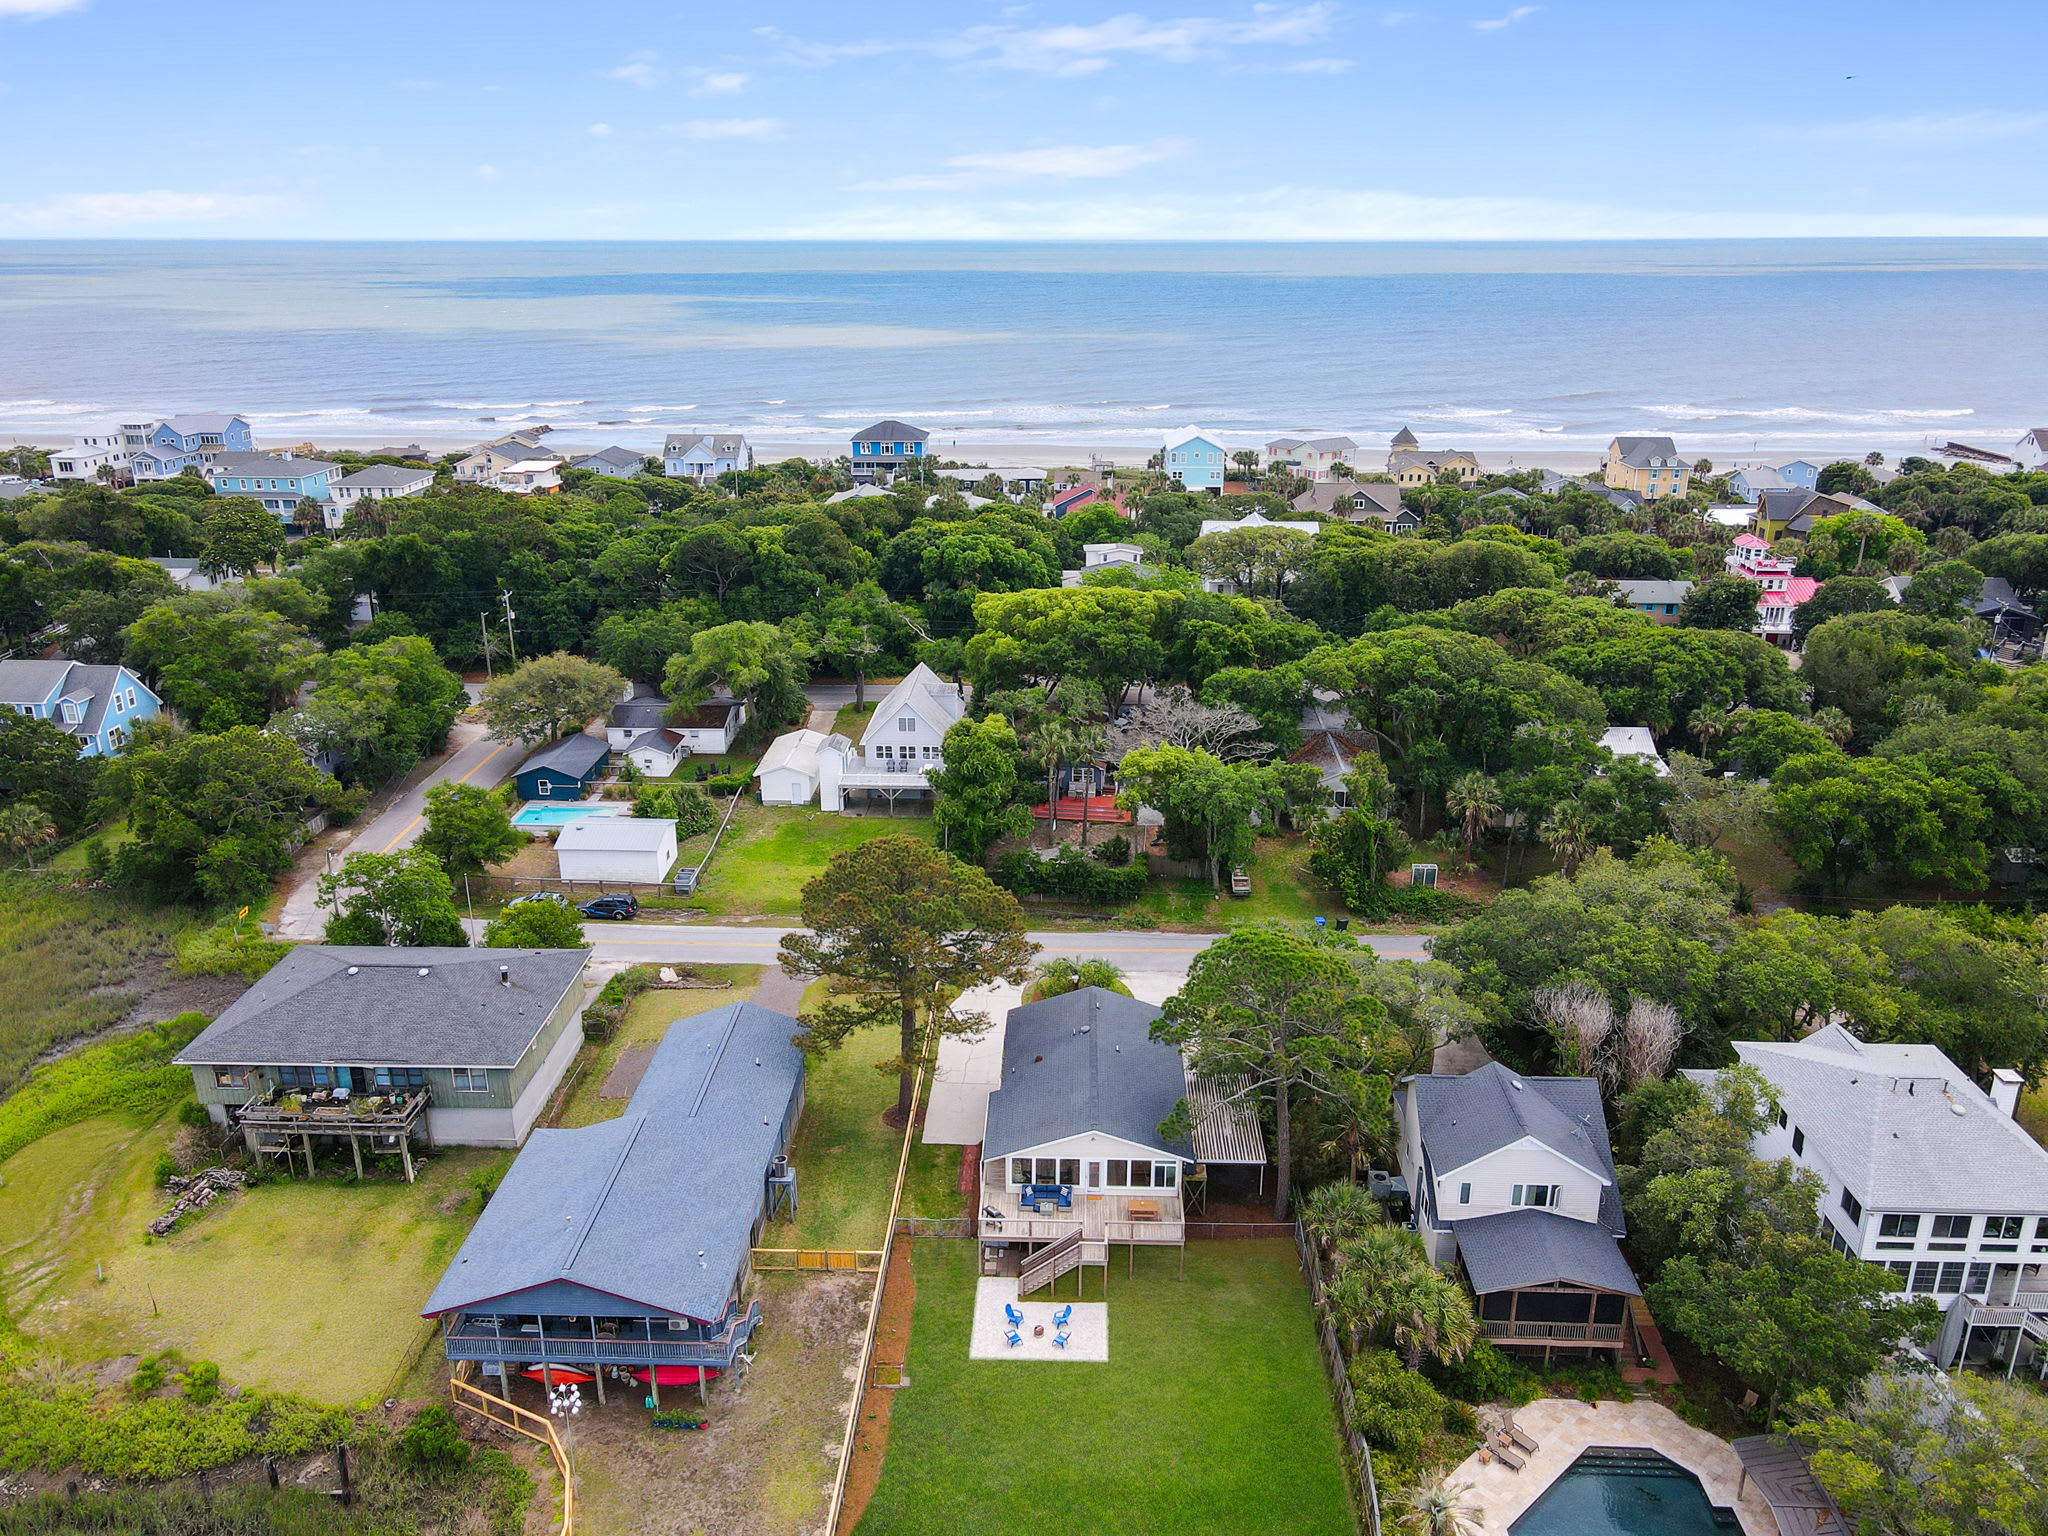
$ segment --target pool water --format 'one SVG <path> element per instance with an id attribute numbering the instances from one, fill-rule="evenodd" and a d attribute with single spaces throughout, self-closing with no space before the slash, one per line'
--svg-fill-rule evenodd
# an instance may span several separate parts
<path id="1" fill-rule="evenodd" d="M 1511 1527 L 1511 1536 L 1726 1536 L 1741 1529 L 1732 1511 L 1715 1509 L 1695 1475 L 1654 1451 L 1595 1448 L 1584 1452 Z"/>
<path id="2" fill-rule="evenodd" d="M 512 819 L 514 826 L 523 828 L 558 827 L 591 815 L 609 815 L 618 813 L 612 805 L 600 803 L 566 803 L 562 804 L 528 803 Z"/>

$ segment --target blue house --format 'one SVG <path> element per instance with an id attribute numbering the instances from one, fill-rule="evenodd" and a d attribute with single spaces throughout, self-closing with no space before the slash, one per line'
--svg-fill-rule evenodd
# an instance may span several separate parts
<path id="1" fill-rule="evenodd" d="M 136 481 L 172 478 L 188 467 L 203 467 L 227 453 L 253 452 L 253 435 L 248 422 L 240 416 L 211 413 L 195 413 L 158 420 L 121 424 L 121 445 L 127 456 L 127 468 Z"/>
<path id="2" fill-rule="evenodd" d="M 0 709 L 52 721 L 81 741 L 79 756 L 111 755 L 123 748 L 139 723 L 155 718 L 161 712 L 161 701 L 134 673 L 119 665 L 92 665 L 66 660 L 0 660 Z"/>
<path id="3" fill-rule="evenodd" d="M 1164 471 L 1188 491 L 1207 491 L 1220 494 L 1223 487 L 1227 454 L 1222 445 L 1191 425 L 1167 439 L 1164 452 Z"/>
<path id="4" fill-rule="evenodd" d="M 218 495 L 253 497 L 283 520 L 293 519 L 302 500 L 313 500 L 324 508 L 335 499 L 335 483 L 345 475 L 341 466 L 320 461 L 249 453 L 220 454 L 201 470 Z"/>
<path id="5" fill-rule="evenodd" d="M 515 771 L 514 778 L 518 794 L 525 800 L 552 801 L 580 801 L 601 775 L 610 750 L 605 739 L 580 733 L 558 739 L 535 752 Z"/>
<path id="6" fill-rule="evenodd" d="M 889 418 L 857 434 L 851 441 L 852 472 L 855 481 L 879 481 L 886 484 L 905 466 L 925 457 L 929 432 Z"/>
<path id="7" fill-rule="evenodd" d="M 552 1364 L 590 1372 L 603 1402 L 608 1374 L 629 1376 L 658 1403 L 662 1386 L 696 1385 L 702 1398 L 706 1377 L 730 1370 L 761 1321 L 761 1301 L 746 1298 L 752 1248 L 774 1211 L 795 1208 L 795 1178 L 785 1156 L 803 1104 L 804 1061 L 793 1041 L 795 1018 L 739 1002 L 678 1022 L 665 1035 L 621 1117 L 579 1128 L 534 1130 L 426 1303 L 422 1316 L 441 1321 L 444 1354 L 451 1363 L 477 1362 L 510 1397 L 511 1376 Z"/>

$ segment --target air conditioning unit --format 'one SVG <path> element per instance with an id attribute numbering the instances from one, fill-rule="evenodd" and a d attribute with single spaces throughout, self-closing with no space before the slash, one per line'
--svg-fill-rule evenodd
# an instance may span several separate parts
<path id="1" fill-rule="evenodd" d="M 1439 866 L 1433 863 L 1418 863 L 1411 866 L 1411 886 L 1419 888 L 1434 889 L 1438 886 Z"/>
<path id="2" fill-rule="evenodd" d="M 685 1331 L 689 1326 L 688 1319 L 677 1317 L 666 1320 L 669 1331 Z"/>

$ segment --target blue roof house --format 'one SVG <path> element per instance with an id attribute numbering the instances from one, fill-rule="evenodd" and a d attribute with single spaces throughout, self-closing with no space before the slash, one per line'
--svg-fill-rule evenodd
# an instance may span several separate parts
<path id="1" fill-rule="evenodd" d="M 580 733 L 558 739 L 536 751 L 514 771 L 514 780 L 521 799 L 531 801 L 574 801 L 582 799 L 601 775 L 611 749 L 605 739 Z"/>
<path id="2" fill-rule="evenodd" d="M 1164 471 L 1187 490 L 1220 493 L 1223 487 L 1227 455 L 1223 446 L 1198 428 L 1191 426 L 1167 438 L 1163 458 Z"/>
<path id="3" fill-rule="evenodd" d="M 761 1320 L 761 1302 L 747 1297 L 752 1248 L 778 1202 L 794 1210 L 795 1184 L 785 1155 L 803 1105 L 804 1061 L 793 1041 L 797 1020 L 753 1004 L 736 1003 L 675 1023 L 665 1035 L 622 1117 L 579 1128 L 535 1130 L 422 1309 L 424 1316 L 441 1320 L 444 1354 L 451 1364 L 474 1361 L 509 1387 L 510 1374 L 550 1363 L 594 1372 L 601 1401 L 605 1366 L 632 1371 L 659 1400 L 660 1387 L 695 1384 L 732 1367 Z"/>
<path id="4" fill-rule="evenodd" d="M 250 496 L 284 520 L 293 520 L 302 501 L 313 500 L 324 510 L 335 498 L 334 484 L 345 476 L 342 467 L 336 464 L 286 456 L 235 453 L 219 455 L 201 471 L 219 496 Z"/>
<path id="5" fill-rule="evenodd" d="M 162 709 L 158 697 L 127 668 L 116 665 L 89 665 L 71 660 L 0 660 L 0 709 L 52 721 L 79 740 L 79 756 L 111 755 L 124 747 L 138 724 L 156 717 Z"/>
<path id="6" fill-rule="evenodd" d="M 247 453 L 253 451 L 253 436 L 248 422 L 240 416 L 217 413 L 195 413 L 158 420 L 121 424 L 120 434 L 129 472 L 136 481 L 173 478 L 188 467 L 202 467 L 226 453 Z"/>

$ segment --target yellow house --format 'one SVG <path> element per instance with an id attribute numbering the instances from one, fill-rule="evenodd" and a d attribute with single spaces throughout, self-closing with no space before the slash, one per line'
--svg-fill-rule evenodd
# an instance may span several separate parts
<path id="1" fill-rule="evenodd" d="M 1436 483 L 1445 469 L 1456 471 L 1460 486 L 1471 486 L 1480 477 L 1482 470 L 1475 456 L 1464 450 L 1423 450 L 1412 432 L 1404 426 L 1392 441 L 1387 460 L 1387 474 L 1398 486 L 1411 487 Z"/>
<path id="2" fill-rule="evenodd" d="M 1673 440 L 1668 437 L 1617 437 L 1610 443 L 1603 469 L 1603 481 L 1608 488 L 1632 491 L 1646 500 L 1685 496 L 1689 488 L 1691 465 L 1677 456 Z"/>

